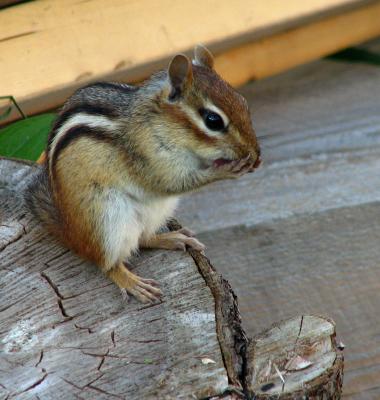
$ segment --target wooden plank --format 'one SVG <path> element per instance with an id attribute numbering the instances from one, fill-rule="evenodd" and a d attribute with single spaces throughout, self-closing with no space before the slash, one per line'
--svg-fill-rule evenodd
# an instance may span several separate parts
<path id="1" fill-rule="evenodd" d="M 236 289 L 247 332 L 252 335 L 277 319 L 300 313 L 331 314 L 337 323 L 338 338 L 346 345 L 345 360 L 344 399 L 369 400 L 380 398 L 380 353 L 378 343 L 380 331 L 380 294 L 378 261 L 380 257 L 380 231 L 378 226 L 380 206 L 380 70 L 378 66 L 328 60 L 300 67 L 278 76 L 251 83 L 242 88 L 242 92 L 248 99 L 257 133 L 262 139 L 264 166 L 256 172 L 236 182 L 220 182 L 184 198 L 178 213 L 179 218 L 195 231 L 207 246 L 206 253 Z"/>
<path id="2" fill-rule="evenodd" d="M 99 0 L 80 2 L 72 0 L 61 2 L 45 0 L 3 10 L 0 14 L 0 73 L 2 77 L 2 93 L 14 95 L 28 115 L 57 106 L 76 88 L 94 80 L 111 79 L 130 81 L 140 80 L 158 67 L 162 67 L 175 52 L 188 50 L 197 42 L 207 43 L 218 53 L 229 48 L 311 22 L 327 16 L 339 13 L 350 13 L 352 9 L 363 7 L 364 14 L 375 11 L 367 0 L 315 0 L 307 2 L 296 0 L 287 1 L 285 5 L 277 0 L 253 2 L 246 0 L 241 0 L 232 4 L 227 2 L 203 1 L 174 3 L 168 0 L 159 3 L 153 0 L 146 0 L 137 2 L 117 0 L 106 2 Z M 363 40 L 373 33 L 372 21 L 366 16 L 364 25 L 369 27 L 360 30 L 354 40 Z M 218 62 L 223 73 L 230 59 L 235 57 L 235 53 L 229 54 Z M 235 84 L 242 82 L 239 71 L 230 81 Z M 255 61 L 250 76 L 256 76 L 256 68 L 261 68 Z M 289 49 L 288 45 L 281 52 L 281 58 Z M 353 32 L 348 35 L 353 40 Z M 313 58 L 321 55 L 314 53 Z M 334 43 L 334 34 L 330 38 Z M 244 79 L 248 79 L 245 71 Z"/>
<path id="3" fill-rule="evenodd" d="M 218 56 L 216 60 L 216 68 L 221 75 L 235 86 L 241 85 L 252 79 L 259 79 L 273 75 L 291 68 L 311 61 L 348 47 L 376 37 L 380 35 L 380 2 L 357 10 L 316 22 L 259 40 L 259 41 L 243 45 Z"/>

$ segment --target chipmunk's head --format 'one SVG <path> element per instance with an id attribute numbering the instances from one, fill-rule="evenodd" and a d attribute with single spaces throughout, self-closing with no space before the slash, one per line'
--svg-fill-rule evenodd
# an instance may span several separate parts
<path id="1" fill-rule="evenodd" d="M 260 163 L 260 150 L 252 124 L 247 102 L 244 97 L 235 90 L 216 73 L 213 68 L 214 61 L 212 55 L 205 47 L 198 45 L 195 49 L 195 54 L 192 62 L 184 55 L 180 54 L 175 56 L 170 62 L 167 73 L 168 84 L 159 108 L 164 112 L 170 128 L 166 131 L 169 139 L 172 134 L 175 138 L 175 145 L 188 154 L 187 162 L 192 163 L 197 170 L 199 179 L 204 178 L 205 183 L 220 179 L 237 177 L 247 172 L 252 172 Z M 198 187 L 203 183 L 199 182 Z"/>

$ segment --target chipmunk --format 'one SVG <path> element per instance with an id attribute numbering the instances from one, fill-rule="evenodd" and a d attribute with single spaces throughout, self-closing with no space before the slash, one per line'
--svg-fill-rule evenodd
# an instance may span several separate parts
<path id="1" fill-rule="evenodd" d="M 187 228 L 173 232 L 157 233 L 173 213 L 180 195 L 221 179 L 236 178 L 257 168 L 260 163 L 260 149 L 252 126 L 247 101 L 216 74 L 213 68 L 214 58 L 206 47 L 197 45 L 192 63 L 184 54 L 177 54 L 171 61 L 167 70 L 156 73 L 139 86 L 103 82 L 91 84 L 76 91 L 66 102 L 56 120 L 48 139 L 45 162 L 27 189 L 25 198 L 27 206 L 59 241 L 83 258 L 94 262 L 123 292 L 126 297 L 130 294 L 143 303 L 157 301 L 162 294 L 156 281 L 137 276 L 128 269 L 128 258 L 139 248 L 185 249 L 186 245 L 202 251 L 204 247 Z"/>

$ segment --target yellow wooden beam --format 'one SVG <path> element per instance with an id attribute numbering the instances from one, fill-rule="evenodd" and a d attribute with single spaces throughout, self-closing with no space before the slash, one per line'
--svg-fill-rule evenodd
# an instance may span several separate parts
<path id="1" fill-rule="evenodd" d="M 300 27 L 234 48 L 216 57 L 216 68 L 221 75 L 233 85 L 238 86 L 252 79 L 259 79 L 270 76 L 304 63 L 314 60 L 350 46 L 363 42 L 380 35 L 380 1 L 359 9 L 347 12 L 340 15 L 328 18 Z"/>
<path id="2" fill-rule="evenodd" d="M 28 115 L 59 106 L 73 90 L 91 81 L 109 79 L 133 82 L 144 78 L 155 69 L 163 67 L 175 52 L 188 51 L 197 43 L 206 43 L 217 55 L 217 67 L 223 75 L 235 84 L 243 83 L 248 79 L 279 71 L 300 62 L 326 54 L 326 48 L 341 48 L 341 43 L 349 44 L 372 37 L 375 31 L 372 20 L 367 14 L 371 9 L 376 11 L 380 1 L 354 0 L 267 0 L 239 0 L 235 2 L 216 0 L 175 1 L 169 0 L 91 0 L 87 1 L 71 0 L 40 0 L 0 10 L 0 95 L 13 95 Z M 317 36 L 304 43 L 302 51 L 296 37 L 304 28 L 322 19 L 349 15 L 362 10 L 365 25 L 370 19 L 372 31 L 360 26 L 350 27 L 346 33 L 333 28 L 329 34 L 332 46 L 325 37 L 321 45 Z M 289 35 L 297 45 L 298 52 L 293 63 L 289 56 L 292 52 L 285 35 Z M 290 29 L 301 29 L 296 31 L 283 32 Z M 247 51 L 256 56 L 252 59 Z M 342 40 L 345 35 L 351 39 Z"/>

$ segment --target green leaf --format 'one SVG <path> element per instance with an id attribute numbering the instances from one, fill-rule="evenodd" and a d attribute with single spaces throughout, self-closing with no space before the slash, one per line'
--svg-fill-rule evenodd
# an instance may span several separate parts
<path id="1" fill-rule="evenodd" d="M 51 113 L 47 113 L 32 117 L 29 117 L 11 124 L 0 130 L 0 154 L 1 156 L 25 159 L 34 161 L 38 159 L 38 158 L 45 148 L 48 136 L 52 123 L 55 118 L 55 114 Z"/>

